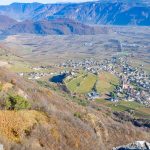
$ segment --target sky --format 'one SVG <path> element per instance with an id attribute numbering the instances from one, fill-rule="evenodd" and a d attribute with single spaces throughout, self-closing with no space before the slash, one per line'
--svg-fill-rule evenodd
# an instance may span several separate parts
<path id="1" fill-rule="evenodd" d="M 46 3 L 51 3 L 64 2 L 80 2 L 93 1 L 97 1 L 95 0 L 0 0 L 0 5 L 6 5 L 10 4 L 14 2 L 24 2 L 22 3 L 27 2 L 28 3 L 29 2 L 33 2 Z"/>

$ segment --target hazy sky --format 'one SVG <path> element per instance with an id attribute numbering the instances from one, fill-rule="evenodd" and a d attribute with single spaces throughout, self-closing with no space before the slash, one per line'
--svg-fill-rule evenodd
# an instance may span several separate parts
<path id="1" fill-rule="evenodd" d="M 95 0 L 0 0 L 0 5 L 5 5 L 15 2 L 35 2 L 46 3 L 50 3 L 63 2 L 80 2 L 93 1 L 97 1 Z"/>

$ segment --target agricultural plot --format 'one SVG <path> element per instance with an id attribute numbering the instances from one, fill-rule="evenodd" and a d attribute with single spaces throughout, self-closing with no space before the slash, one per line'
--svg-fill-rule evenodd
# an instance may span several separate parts
<path id="1" fill-rule="evenodd" d="M 84 76 L 86 75 L 83 74 L 79 75 L 79 76 L 75 78 L 70 81 L 65 81 L 67 87 L 71 92 L 75 92 L 78 87 L 79 87 L 82 80 L 84 80 Z"/>
<path id="2" fill-rule="evenodd" d="M 93 89 L 100 93 L 105 94 L 109 92 L 114 91 L 112 90 L 116 87 L 115 86 L 119 84 L 119 79 L 115 76 L 110 73 L 106 72 L 103 72 L 99 75 L 95 75 L 91 73 L 85 74 L 84 73 L 80 74 L 76 77 L 68 81 L 65 81 L 67 87 L 71 92 L 75 93 L 84 94 L 89 92 L 93 90 Z"/>
<path id="3" fill-rule="evenodd" d="M 89 92 L 93 90 L 91 89 L 93 89 L 97 79 L 97 76 L 93 74 L 89 73 L 87 74 L 82 74 L 75 78 L 70 81 L 66 82 L 65 82 L 67 87 L 71 92 L 76 93 L 84 94 Z"/>
<path id="4" fill-rule="evenodd" d="M 93 90 L 91 89 L 93 89 L 97 79 L 97 76 L 93 74 L 90 73 L 88 74 L 87 75 L 84 79 L 83 81 L 82 79 L 82 83 L 81 81 L 80 85 L 76 90 L 77 93 L 87 93 L 91 91 Z"/>
<path id="5" fill-rule="evenodd" d="M 112 111 L 117 111 L 121 112 L 130 110 L 134 110 L 134 116 L 138 118 L 138 117 L 149 118 L 150 116 L 150 109 L 145 107 L 145 106 L 136 102 L 122 101 L 115 103 L 113 103 L 109 101 L 103 99 L 100 99 L 96 100 L 96 102 L 108 107 L 112 109 Z"/>
<path id="6" fill-rule="evenodd" d="M 107 92 L 112 92 L 114 90 L 115 86 L 119 84 L 119 79 L 114 75 L 108 72 L 103 72 L 99 75 L 96 86 L 97 92 L 104 94 L 109 93 Z"/>

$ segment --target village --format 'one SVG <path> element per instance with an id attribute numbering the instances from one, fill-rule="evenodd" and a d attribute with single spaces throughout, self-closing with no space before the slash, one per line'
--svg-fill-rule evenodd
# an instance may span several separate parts
<path id="1" fill-rule="evenodd" d="M 103 71 L 106 71 L 118 77 L 120 81 L 120 83 L 114 90 L 114 91 L 109 94 L 109 98 L 108 100 L 115 102 L 117 102 L 121 100 L 131 101 L 135 101 L 149 107 L 150 105 L 150 75 L 147 74 L 143 69 L 139 67 L 135 67 L 131 66 L 126 56 L 122 57 L 112 57 L 110 60 L 106 59 L 102 62 L 101 63 L 91 58 L 90 59 L 86 59 L 82 61 L 78 61 L 70 60 L 66 62 L 59 65 L 59 66 L 63 66 L 66 70 L 70 68 L 72 68 L 72 69 L 68 75 L 68 78 L 73 78 L 76 73 L 77 72 L 81 69 L 87 72 L 90 72 L 94 74 L 99 74 Z M 99 93 L 96 91 L 91 91 L 91 92 L 87 94 L 88 99 L 93 100 L 99 98 L 101 93 Z"/>
<path id="2" fill-rule="evenodd" d="M 85 72 L 91 73 L 97 75 L 101 73 L 103 71 L 108 72 L 116 76 L 119 80 L 119 85 L 115 86 L 114 90 L 108 94 L 108 96 L 107 100 L 114 102 L 117 102 L 122 100 L 129 101 L 135 101 L 139 103 L 143 104 L 148 107 L 150 106 L 150 75 L 149 75 L 140 67 L 133 67 L 126 56 L 116 57 L 115 56 L 110 59 L 105 59 L 104 61 L 100 62 L 92 58 L 80 60 L 78 61 L 73 60 L 69 60 L 63 63 L 56 65 L 57 67 L 62 69 L 61 71 L 55 72 L 46 71 L 46 72 L 43 70 L 48 70 L 52 67 L 50 66 L 44 66 L 32 67 L 33 72 L 25 73 L 19 73 L 20 76 L 26 76 L 31 80 L 38 80 L 44 77 L 49 77 L 61 75 L 65 74 L 64 78 L 71 79 L 75 78 L 79 71 L 82 70 Z M 101 93 L 100 93 L 95 90 L 93 90 L 86 94 L 87 99 L 90 100 L 94 100 L 101 97 Z"/>

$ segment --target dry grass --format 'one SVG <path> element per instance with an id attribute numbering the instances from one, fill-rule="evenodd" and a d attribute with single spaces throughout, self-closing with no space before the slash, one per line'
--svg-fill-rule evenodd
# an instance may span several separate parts
<path id="1" fill-rule="evenodd" d="M 4 85 L 3 83 L 2 90 L 2 91 L 6 92 L 14 86 L 10 83 L 5 83 Z"/>
<path id="2" fill-rule="evenodd" d="M 34 125 L 38 124 L 42 124 L 47 122 L 48 120 L 48 118 L 43 114 L 39 112 L 31 110 L 32 111 L 0 111 L 0 133 L 9 139 L 13 141 L 19 142 L 22 140 L 22 136 L 26 133 L 31 131 L 30 130 L 34 127 Z"/>
<path id="3" fill-rule="evenodd" d="M 146 140 L 150 139 L 150 135 L 143 130 L 135 127 L 130 124 L 125 123 L 123 124 L 112 119 L 110 115 L 112 113 L 107 114 L 104 110 L 97 111 L 89 107 L 82 107 L 77 104 L 70 101 L 66 101 L 66 99 L 53 92 L 46 89 L 40 88 L 34 83 L 30 81 L 27 81 L 11 73 L 6 70 L 0 70 L 0 80 L 4 83 L 8 82 L 14 84 L 13 90 L 18 92 L 21 96 L 27 95 L 28 100 L 31 104 L 32 110 L 16 111 L 0 111 L 0 143 L 3 143 L 5 148 L 9 145 L 11 149 L 19 150 L 24 149 L 28 149 L 35 150 L 33 149 L 43 150 L 41 149 L 50 150 L 72 150 L 96 150 L 103 149 L 108 150 L 115 146 L 126 144 L 131 141 L 138 140 Z M 74 116 L 75 112 L 79 112 L 82 116 L 79 118 Z M 6 139 L 4 143 L 1 139 Z M 16 143 L 12 149 L 13 144 L 11 143 Z M 40 112 L 33 109 L 40 110 Z"/>

